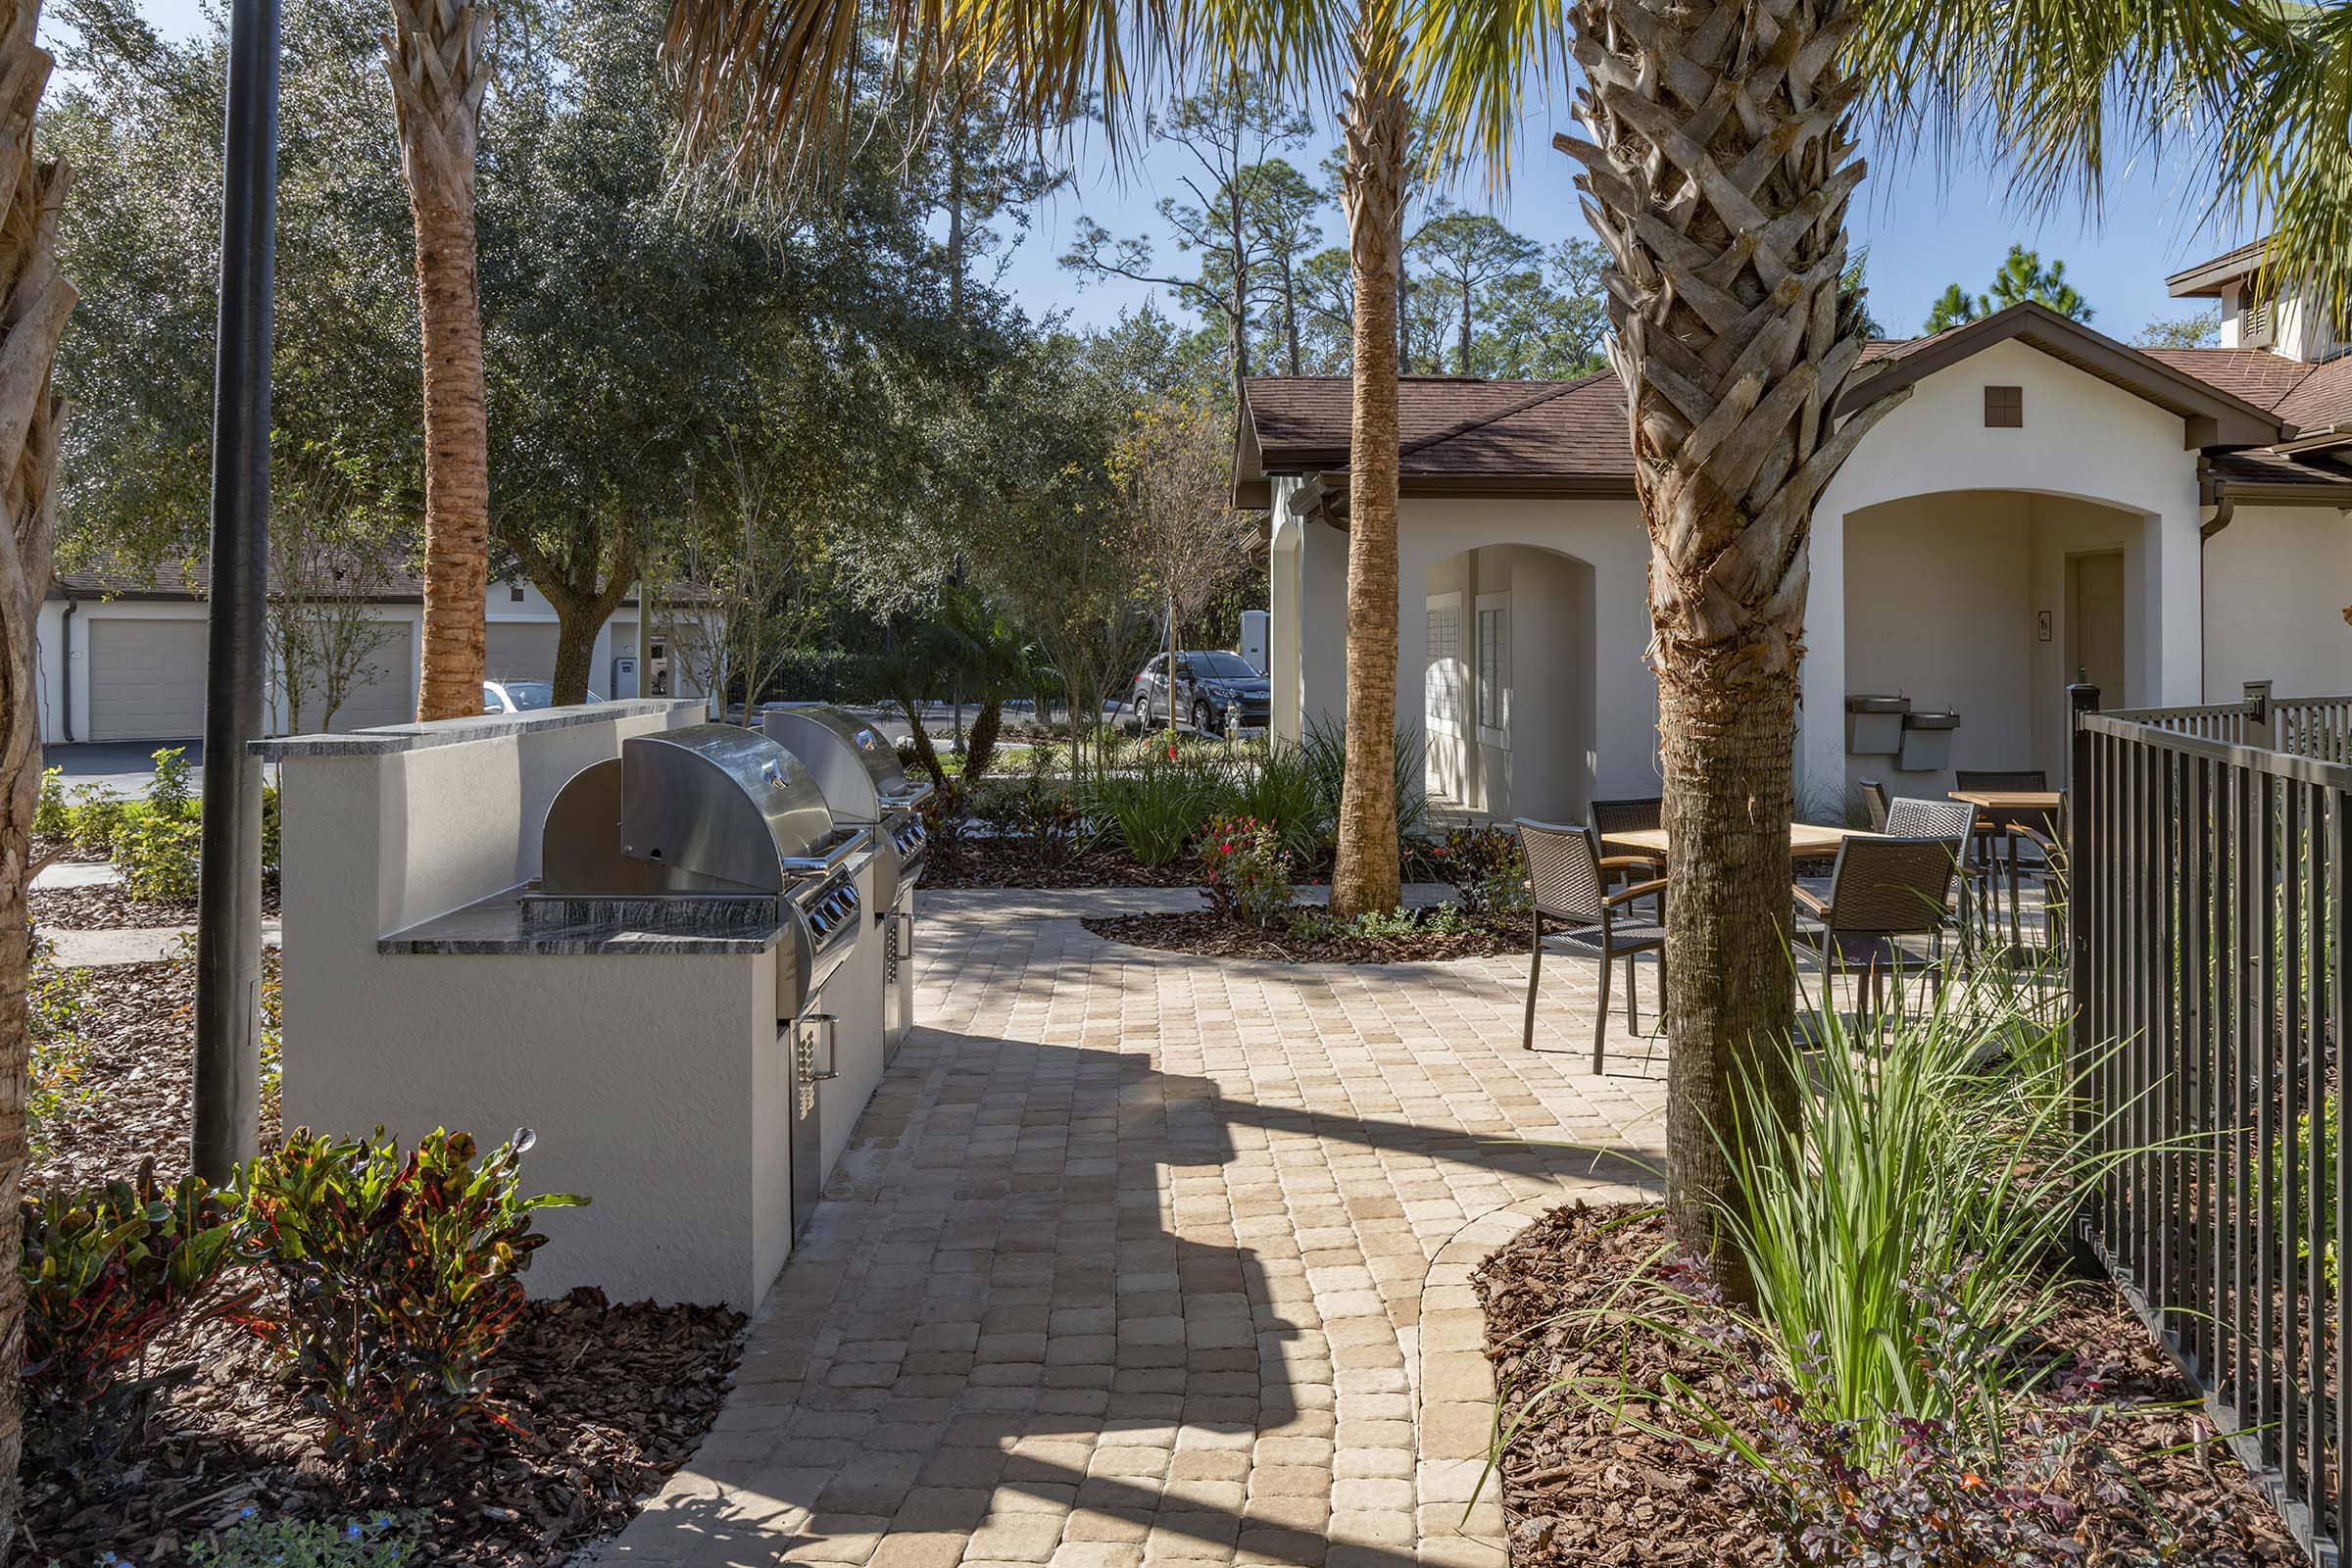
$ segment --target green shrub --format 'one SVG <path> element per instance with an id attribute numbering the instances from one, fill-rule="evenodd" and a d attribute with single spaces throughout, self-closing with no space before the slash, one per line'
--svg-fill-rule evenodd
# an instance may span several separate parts
<path id="1" fill-rule="evenodd" d="M 527 1131 L 478 1161 L 471 1136 L 436 1130 L 406 1154 L 379 1130 L 371 1140 L 343 1141 L 297 1131 L 282 1148 L 252 1162 L 240 1184 L 247 1254 L 271 1269 L 285 1288 L 284 1309 L 271 1334 L 274 1346 L 291 1364 L 311 1408 L 327 1423 L 329 1453 L 364 1475 L 431 1469 L 446 1449 L 477 1443 L 482 1425 L 502 1418 L 486 1362 L 524 1306 L 521 1274 L 546 1238 L 530 1227 L 535 1210 L 586 1202 L 568 1194 L 528 1198 L 520 1194 L 520 1159 L 532 1141 Z"/>
<path id="2" fill-rule="evenodd" d="M 1490 826 L 1452 828 L 1441 840 L 1424 848 L 1417 858 L 1419 868 L 1455 889 L 1464 914 L 1478 915 L 1524 907 L 1528 900 L 1526 864 L 1518 835 L 1507 829 Z"/>
<path id="3" fill-rule="evenodd" d="M 124 803 L 122 798 L 94 782 L 85 782 L 69 792 L 66 813 L 66 836 L 78 848 L 86 852 L 111 853 L 114 836 Z"/>
<path id="4" fill-rule="evenodd" d="M 91 1091 L 82 1079 L 89 1053 L 80 1033 L 92 987 L 91 971 L 84 967 L 58 965 L 53 942 L 36 936 L 32 943 L 26 990 L 28 1049 L 26 1092 L 27 1137 L 35 1160 L 49 1154 L 55 1122 L 72 1106 L 89 1099 Z"/>
<path id="5" fill-rule="evenodd" d="M 149 802 L 132 802 L 122 808 L 113 835 L 112 858 L 121 872 L 125 893 L 133 899 L 161 903 L 186 903 L 197 896 L 201 863 L 202 824 L 194 811 L 166 813 Z"/>
<path id="6" fill-rule="evenodd" d="M 160 814 L 186 815 L 195 802 L 190 784 L 191 768 L 187 760 L 184 748 L 162 748 L 153 753 L 154 771 L 144 797 L 148 805 Z"/>
<path id="7" fill-rule="evenodd" d="M 186 1554 L 193 1568 L 399 1568 L 413 1560 L 414 1544 L 386 1514 L 338 1526 L 322 1522 L 260 1518 L 256 1509 L 248 1505 L 237 1522 L 213 1541 L 191 1544 Z"/>
<path id="8" fill-rule="evenodd" d="M 280 871 L 281 811 L 279 787 L 276 783 L 265 781 L 263 794 L 262 844 L 264 873 L 273 875 Z"/>
<path id="9" fill-rule="evenodd" d="M 72 836 L 71 812 L 62 784 L 62 767 L 53 766 L 43 769 L 32 825 L 32 832 L 35 837 L 53 840 L 66 839 Z"/>
<path id="10" fill-rule="evenodd" d="M 1219 816 L 1210 819 L 1200 835 L 1200 866 L 1204 896 L 1212 909 L 1226 918 L 1240 920 L 1261 928 L 1272 924 L 1291 904 L 1290 858 L 1275 828 L 1251 816 Z"/>
<path id="11" fill-rule="evenodd" d="M 1115 833 L 1131 857 L 1144 865 L 1163 866 L 1176 860 L 1209 818 L 1228 808 L 1233 790 L 1221 759 L 1188 760 L 1180 755 L 1176 760 L 1152 759 L 1130 770 L 1106 775 L 1093 781 L 1088 812 Z"/>
<path id="12" fill-rule="evenodd" d="M 135 1181 L 24 1202 L 21 1276 L 25 1293 L 24 1384 L 45 1450 L 63 1460 L 121 1428 L 164 1379 L 124 1379 L 158 1334 L 206 1298 L 234 1257 L 235 1236 L 227 1207 L 210 1187 L 192 1174 L 169 1189 L 158 1189 L 149 1161 Z M 237 1310 L 242 1298 L 211 1303 L 210 1310 Z"/>
<path id="13" fill-rule="evenodd" d="M 1295 858 L 1311 858 L 1331 843 L 1334 821 L 1302 748 L 1288 743 L 1264 747 L 1261 755 L 1248 759 L 1234 782 L 1233 809 L 1278 829 L 1285 850 Z"/>
<path id="14" fill-rule="evenodd" d="M 1367 910 L 1349 920 L 1339 919 L 1322 906 L 1293 910 L 1290 923 L 1293 934 L 1309 939 L 1397 941 L 1421 934 L 1454 935 L 1470 930 L 1459 909 L 1450 903 L 1418 909 L 1401 907 L 1392 910 Z"/>

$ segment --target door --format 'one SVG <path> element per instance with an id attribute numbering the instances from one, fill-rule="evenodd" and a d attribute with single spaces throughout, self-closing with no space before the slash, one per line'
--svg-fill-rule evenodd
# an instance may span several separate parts
<path id="1" fill-rule="evenodd" d="M 2068 676 L 2085 680 L 2099 687 L 2102 706 L 2112 708 L 2127 705 L 2125 640 L 2127 608 L 2123 552 L 2117 551 L 2073 557 L 2070 563 L 2071 584 L 2070 632 L 2074 666 Z"/>
<path id="2" fill-rule="evenodd" d="M 485 678 L 502 681 L 551 681 L 554 669 L 559 627 L 553 622 L 489 622 L 485 628 Z"/>
<path id="3" fill-rule="evenodd" d="M 200 619 L 175 620 L 94 617 L 88 622 L 89 685 L 89 739 L 137 741 L 193 738 L 203 733 L 207 638 L 206 623 Z"/>

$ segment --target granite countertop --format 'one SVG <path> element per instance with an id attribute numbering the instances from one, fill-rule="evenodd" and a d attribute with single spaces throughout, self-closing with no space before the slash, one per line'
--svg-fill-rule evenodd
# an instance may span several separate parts
<path id="1" fill-rule="evenodd" d="M 524 889 L 518 886 L 378 940 L 378 953 L 396 955 L 611 955 L 755 956 L 774 950 L 785 927 L 771 918 L 748 925 L 740 920 L 712 920 L 706 929 L 672 924 L 662 930 L 629 922 L 625 908 L 616 910 L 613 917 L 558 925 L 535 919 L 526 926 L 521 900 Z"/>
<path id="2" fill-rule="evenodd" d="M 251 742 L 249 751 L 264 761 L 323 758 L 390 755 L 649 715 L 667 714 L 682 709 L 707 710 L 706 698 L 647 698 L 551 708 L 524 713 L 479 714 L 425 723 L 399 724 L 347 732 L 277 737 Z"/>

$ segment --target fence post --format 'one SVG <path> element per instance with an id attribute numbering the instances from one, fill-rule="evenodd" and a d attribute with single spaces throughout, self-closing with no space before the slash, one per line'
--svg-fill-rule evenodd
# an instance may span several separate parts
<path id="1" fill-rule="evenodd" d="M 2277 750 L 2274 730 L 2275 718 L 2271 696 L 2274 682 L 2266 679 L 2243 682 L 2243 694 L 2247 711 L 2244 744 L 2265 749 Z"/>
<path id="2" fill-rule="evenodd" d="M 2069 1005 L 2066 1020 L 2069 1074 L 2077 1103 L 2077 1133 L 2086 1136 L 2092 1128 L 2093 1109 L 2083 1102 L 2081 1084 L 2096 1042 L 2086 1039 L 2091 980 L 2091 934 L 2098 915 L 2094 903 L 2098 879 L 2094 868 L 2101 847 L 2097 842 L 2091 784 L 2093 739 L 2082 723 L 2082 716 L 2099 710 L 2100 693 L 2097 685 L 2083 682 L 2067 687 L 2069 718 L 2065 918 Z"/>

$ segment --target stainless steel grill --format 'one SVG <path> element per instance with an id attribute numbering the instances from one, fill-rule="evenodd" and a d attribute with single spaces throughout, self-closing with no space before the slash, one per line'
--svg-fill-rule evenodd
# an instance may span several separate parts
<path id="1" fill-rule="evenodd" d="M 795 1017 L 853 951 L 862 923 L 856 876 L 875 835 L 862 823 L 837 823 L 812 773 L 791 753 L 760 733 L 729 725 L 706 724 L 625 738 L 619 758 L 593 763 L 573 776 L 555 797 L 543 830 L 541 879 L 523 899 L 526 921 L 539 925 L 612 923 L 664 932 L 783 924 L 789 939 L 779 948 L 778 1014 Z"/>
<path id="2" fill-rule="evenodd" d="M 770 704 L 762 710 L 764 733 L 806 763 L 836 822 L 873 828 L 878 856 L 875 899 L 878 919 L 896 906 L 898 895 L 920 881 L 928 839 L 919 809 L 934 792 L 932 784 L 907 779 L 894 746 L 874 725 L 835 707 L 812 703 Z"/>

